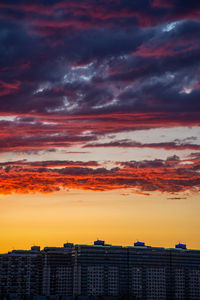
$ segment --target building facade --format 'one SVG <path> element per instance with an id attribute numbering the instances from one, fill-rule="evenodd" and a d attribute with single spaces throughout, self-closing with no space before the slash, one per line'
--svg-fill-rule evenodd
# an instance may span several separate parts
<path id="1" fill-rule="evenodd" d="M 97 241 L 92 245 L 75 245 L 68 243 L 61 247 L 46 247 L 41 252 L 39 247 L 33 247 L 28 251 L 15 250 L 6 254 L 0 255 L 0 295 L 6 299 L 10 295 L 14 295 L 30 297 L 34 296 L 49 297 L 57 297 L 65 299 L 125 299 L 158 300 L 196 300 L 200 299 L 200 250 L 188 250 L 185 245 L 179 244 L 174 248 L 167 249 L 159 247 L 155 247 L 147 246 L 143 243 L 138 242 L 131 246 L 127 247 L 107 245 L 102 241 Z"/>
<path id="2" fill-rule="evenodd" d="M 15 250 L 10 253 L 4 255 L 0 255 L 0 294 L 7 294 L 30 295 L 36 295 L 40 294 L 42 285 L 41 279 L 42 271 L 42 256 L 39 247 L 32 247 L 31 251 Z"/>

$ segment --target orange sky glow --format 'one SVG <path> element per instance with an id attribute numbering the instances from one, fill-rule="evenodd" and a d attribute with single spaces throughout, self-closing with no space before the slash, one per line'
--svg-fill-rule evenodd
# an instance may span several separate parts
<path id="1" fill-rule="evenodd" d="M 177 199 L 171 199 L 172 197 L 155 192 L 152 196 L 138 195 L 130 191 L 92 192 L 85 192 L 83 193 L 78 190 L 72 190 L 67 193 L 61 192 L 47 195 L 37 194 L 29 196 L 23 195 L 0 196 L 1 216 L 0 225 L 1 229 L 0 252 L 2 253 L 16 249 L 25 249 L 29 248 L 33 245 L 48 246 L 62 246 L 64 242 L 68 241 L 77 244 L 86 243 L 91 244 L 97 238 L 105 239 L 107 243 L 122 245 L 131 245 L 138 240 L 144 241 L 149 245 L 155 246 L 172 247 L 179 241 L 186 242 L 189 248 L 200 248 L 200 240 L 198 232 L 200 225 L 200 221 L 198 217 L 198 213 L 200 206 L 197 194 L 189 198 Z"/>

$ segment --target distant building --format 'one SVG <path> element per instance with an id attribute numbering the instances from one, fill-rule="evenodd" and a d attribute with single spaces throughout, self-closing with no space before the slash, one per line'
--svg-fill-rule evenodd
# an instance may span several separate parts
<path id="1" fill-rule="evenodd" d="M 84 245 L 76 245 L 73 250 L 74 264 L 74 295 L 89 295 L 93 296 L 104 295 L 114 296 L 121 295 L 126 295 L 128 292 L 128 258 L 127 254 L 128 249 L 121 246 L 114 246 L 94 243 L 94 246 Z"/>
<path id="2" fill-rule="evenodd" d="M 43 261 L 42 283 L 42 295 L 64 295 L 68 296 L 73 295 L 73 275 L 72 252 L 72 245 L 67 247 L 65 243 L 65 247 L 62 248 L 46 247 L 42 253 Z"/>
<path id="3" fill-rule="evenodd" d="M 8 254 L 0 255 L 0 294 L 7 294 L 30 295 L 37 295 L 41 293 L 41 288 L 42 284 L 41 280 L 42 270 L 42 255 L 40 251 L 40 248 L 36 248 L 32 247 L 31 251 L 19 250 L 14 250 Z"/>
<path id="4" fill-rule="evenodd" d="M 0 295 L 5 298 L 9 295 L 19 295 L 28 297 L 37 296 L 42 296 L 37 299 L 46 299 L 46 297 L 65 297 L 62 299 L 125 299 L 158 300 L 196 300 L 200 299 L 200 250 L 188 250 L 184 244 L 178 244 L 173 248 L 167 249 L 159 247 L 153 247 L 147 246 L 143 243 L 137 242 L 132 246 L 125 247 L 108 245 L 102 241 L 96 240 L 93 245 L 74 245 L 70 243 L 64 244 L 64 247 L 46 247 L 41 252 L 39 247 L 32 247 L 29 251 L 15 250 L 6 254 L 0 255 Z"/>

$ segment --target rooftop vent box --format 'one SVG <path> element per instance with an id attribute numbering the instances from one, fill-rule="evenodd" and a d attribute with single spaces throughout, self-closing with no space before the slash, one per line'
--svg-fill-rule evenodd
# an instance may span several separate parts
<path id="1" fill-rule="evenodd" d="M 176 244 L 175 247 L 176 248 L 182 249 L 186 249 L 186 244 L 184 244 L 178 243 L 180 244 Z"/>
<path id="2" fill-rule="evenodd" d="M 95 242 L 94 240 L 94 245 L 99 245 L 104 246 L 105 242 L 101 240 L 96 240 Z"/>
<path id="3" fill-rule="evenodd" d="M 144 246 L 145 246 L 145 243 L 143 242 L 136 242 L 135 241 L 134 246 L 141 246 L 139 247 Z"/>
<path id="4" fill-rule="evenodd" d="M 33 251 L 40 251 L 40 246 L 32 246 L 31 249 Z"/>
<path id="5" fill-rule="evenodd" d="M 75 245 L 72 243 L 65 243 L 64 246 L 66 248 L 71 248 Z"/>

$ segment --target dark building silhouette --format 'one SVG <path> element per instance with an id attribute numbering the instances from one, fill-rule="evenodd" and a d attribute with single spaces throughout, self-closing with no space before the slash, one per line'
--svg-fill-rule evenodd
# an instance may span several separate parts
<path id="1" fill-rule="evenodd" d="M 43 270 L 42 266 L 43 262 L 43 258 L 40 251 L 40 247 L 32 247 L 31 251 L 21 250 L 14 250 L 10 253 L 4 255 L 0 255 L 0 294 L 9 294 L 32 295 L 36 295 L 40 294 L 42 285 L 41 279 Z"/>
<path id="2" fill-rule="evenodd" d="M 131 246 L 126 247 L 110 245 L 98 240 L 94 242 L 94 245 L 74 245 L 70 243 L 64 244 L 64 247 L 46 247 L 41 251 L 39 247 L 34 246 L 29 250 L 15 250 L 6 254 L 0 255 L 0 294 L 3 299 L 8 299 L 18 295 L 22 300 L 25 295 L 27 299 L 95 299 L 129 299 L 162 300 L 196 300 L 200 299 L 200 250 L 193 250 L 187 249 L 185 244 L 177 244 L 175 248 L 168 248 L 145 246 L 144 243 L 138 242 Z"/>

